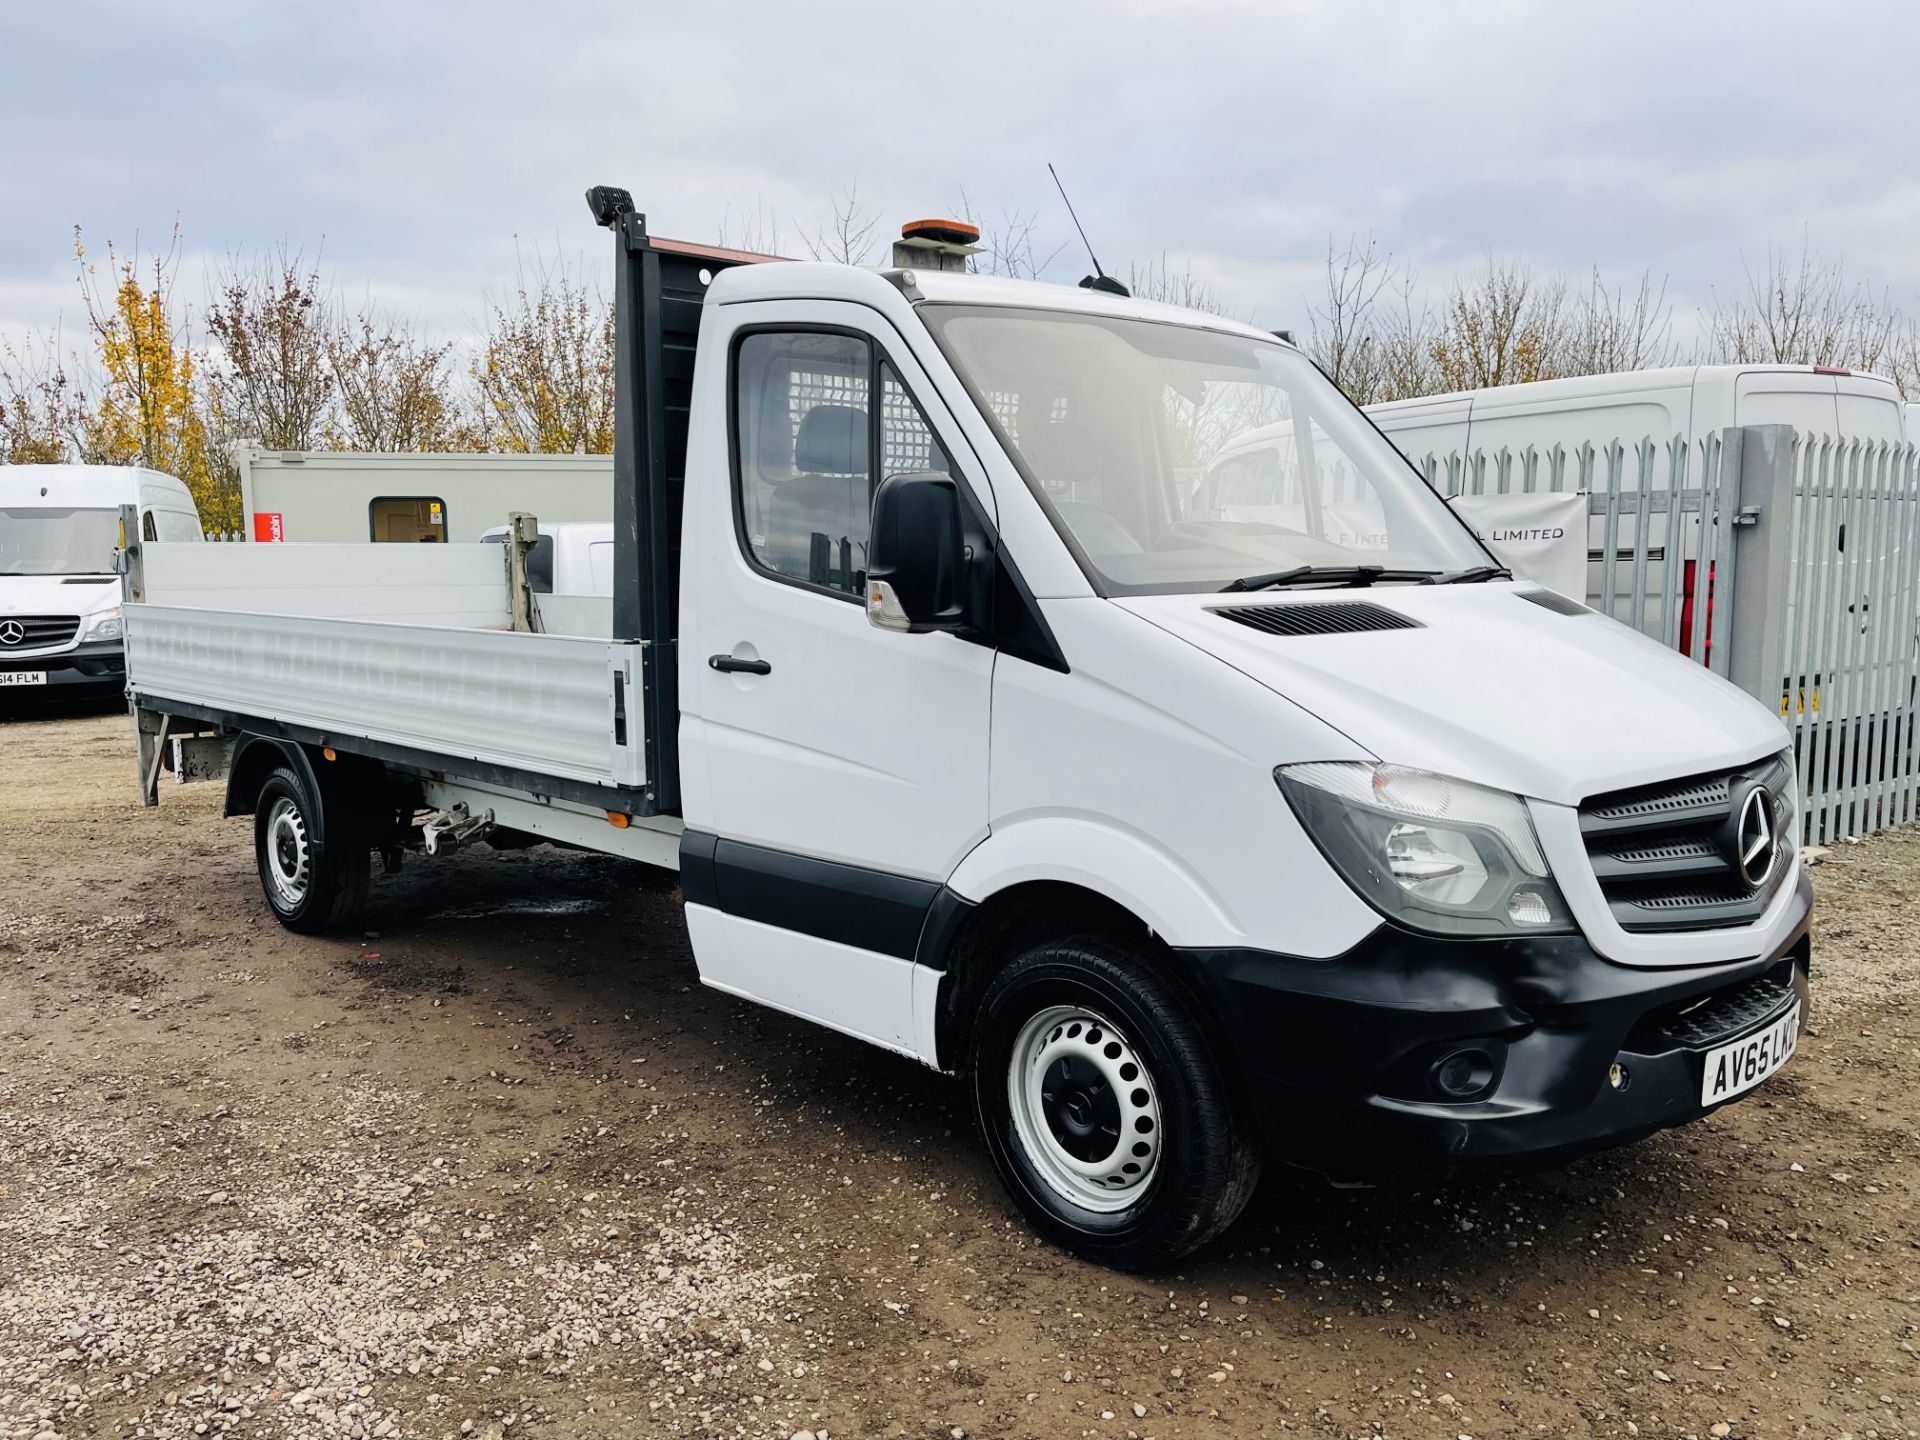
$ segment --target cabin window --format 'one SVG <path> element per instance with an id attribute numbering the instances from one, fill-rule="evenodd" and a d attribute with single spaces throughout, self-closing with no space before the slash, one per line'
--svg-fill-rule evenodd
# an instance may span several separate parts
<path id="1" fill-rule="evenodd" d="M 447 512 L 445 502 L 437 497 L 377 497 L 370 502 L 370 539 L 375 542 L 420 543 L 447 543 Z"/>
<path id="2" fill-rule="evenodd" d="M 828 331 L 755 331 L 744 336 L 736 349 L 734 384 L 736 500 L 741 536 L 751 559 L 766 573 L 856 599 L 863 591 L 872 497 L 877 484 L 893 474 L 920 471 L 953 472 L 952 462 L 891 365 L 867 337 Z"/>

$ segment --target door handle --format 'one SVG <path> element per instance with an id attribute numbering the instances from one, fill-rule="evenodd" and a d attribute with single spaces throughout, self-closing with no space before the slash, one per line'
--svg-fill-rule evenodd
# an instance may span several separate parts
<path id="1" fill-rule="evenodd" d="M 744 673 L 756 675 L 766 675 L 771 673 L 771 664 L 764 659 L 745 659 L 736 657 L 730 654 L 717 654 L 709 657 L 709 665 L 713 670 L 725 673 Z"/>

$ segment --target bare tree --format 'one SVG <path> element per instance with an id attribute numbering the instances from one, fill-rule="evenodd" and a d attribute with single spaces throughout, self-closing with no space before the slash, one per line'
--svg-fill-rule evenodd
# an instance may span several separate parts
<path id="1" fill-rule="evenodd" d="M 570 275 L 562 263 L 546 264 L 537 255 L 530 271 L 523 260 L 518 285 L 508 302 L 491 304 L 482 351 L 470 370 L 481 397 L 480 430 L 488 442 L 504 450 L 526 452 L 605 453 L 613 448 L 613 310 L 601 292 Z"/>
<path id="2" fill-rule="evenodd" d="M 1047 250 L 1045 241 L 1038 236 L 1038 218 L 1035 213 L 1003 209 L 998 225 L 983 224 L 969 194 L 961 188 L 957 208 L 960 218 L 980 229 L 982 254 L 970 259 L 969 269 L 975 272 L 1017 279 L 1036 279 L 1065 249 L 1064 241 Z"/>
<path id="3" fill-rule="evenodd" d="M 1893 336 L 1881 363 L 1881 372 L 1894 380 L 1903 398 L 1909 401 L 1920 400 L 1920 326 L 1912 322 L 1903 322 Z M 1916 443 L 1920 443 L 1920 435 L 1909 436 Z"/>
<path id="4" fill-rule="evenodd" d="M 1441 389 L 1448 391 L 1527 382 L 1556 376 L 1568 329 L 1565 279 L 1541 276 L 1523 261 L 1500 261 L 1489 255 L 1484 273 L 1470 284 L 1456 279 L 1440 312 L 1431 348 Z"/>
<path id="5" fill-rule="evenodd" d="M 231 256 L 217 280 L 205 322 L 220 350 L 209 376 L 209 396 L 221 436 L 251 439 L 276 449 L 310 450 L 322 445 L 336 398 L 337 382 L 327 358 L 327 342 L 332 325 L 332 300 L 316 269 L 282 246 L 276 254 L 251 262 Z"/>
<path id="6" fill-rule="evenodd" d="M 1709 320 L 1708 348 L 1711 359 L 1722 361 L 1828 365 L 1877 370 L 1899 330 L 1899 317 L 1885 291 L 1876 294 L 1866 283 L 1849 278 L 1843 259 L 1826 260 L 1803 243 L 1798 253 L 1770 248 L 1764 270 L 1745 263 L 1745 287 L 1726 299 L 1715 290 Z"/>
<path id="7" fill-rule="evenodd" d="M 1127 284 L 1132 295 L 1137 298 L 1223 316 L 1230 315 L 1229 307 L 1213 292 L 1212 285 L 1194 273 L 1190 262 L 1184 261 L 1177 271 L 1173 269 L 1164 250 L 1158 258 L 1143 265 L 1130 263 Z"/>
<path id="8" fill-rule="evenodd" d="M 1310 329 L 1303 349 L 1355 404 L 1366 405 L 1388 397 L 1388 337 L 1381 325 L 1380 298 L 1396 277 L 1390 254 L 1382 254 L 1372 235 L 1363 243 L 1351 235 L 1341 251 L 1329 236 L 1323 304 L 1310 310 Z"/>
<path id="9" fill-rule="evenodd" d="M 1642 272 L 1635 290 L 1609 290 L 1596 269 L 1584 294 L 1572 302 L 1563 339 L 1563 351 L 1554 368 L 1562 375 L 1601 374 L 1637 370 L 1673 363 L 1676 355 L 1671 336 L 1671 310 L 1666 300 L 1666 283 L 1663 278 L 1656 289 L 1648 272 Z"/>
<path id="10" fill-rule="evenodd" d="M 60 357 L 57 335 L 50 335 L 37 344 L 31 337 L 18 348 L 0 340 L 0 463 L 58 463 L 77 457 L 87 425 L 88 401 L 79 384 L 71 378 Z"/>
<path id="11" fill-rule="evenodd" d="M 777 214 L 760 199 L 756 198 L 752 210 L 736 217 L 730 207 L 723 211 L 715 242 L 721 247 L 768 255 L 777 255 L 782 247 L 781 223 Z"/>
<path id="12" fill-rule="evenodd" d="M 325 351 L 340 399 L 334 438 L 347 449 L 382 451 L 412 451 L 448 448 L 461 438 L 461 424 L 446 368 L 452 344 L 430 345 L 414 337 L 404 324 L 376 310 L 370 302 L 329 331 Z"/>
<path id="13" fill-rule="evenodd" d="M 1342 247 L 1329 237 L 1322 305 L 1313 309 L 1305 350 L 1357 404 L 1364 405 L 1433 393 L 1445 387 L 1436 356 L 1438 324 L 1430 308 L 1415 302 L 1417 276 L 1410 266 L 1397 265 L 1370 235 L 1364 242 L 1351 235 Z"/>
<path id="14" fill-rule="evenodd" d="M 834 199 L 831 225 L 818 230 L 804 242 L 813 259 L 849 265 L 867 264 L 874 250 L 880 221 L 878 212 L 860 204 L 856 182 Z"/>

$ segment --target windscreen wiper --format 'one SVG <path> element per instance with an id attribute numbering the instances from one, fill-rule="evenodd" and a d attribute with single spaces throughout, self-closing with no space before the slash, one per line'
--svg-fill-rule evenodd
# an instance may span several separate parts
<path id="1" fill-rule="evenodd" d="M 1488 565 L 1473 567 L 1437 576 L 1437 584 L 1481 583 L 1493 580 L 1508 580 L 1513 578 L 1511 570 L 1504 567 Z"/>
<path id="2" fill-rule="evenodd" d="M 1364 588 L 1382 580 L 1432 584 L 1439 572 L 1420 570 L 1392 569 L 1375 565 L 1343 566 L 1320 566 L 1304 565 L 1287 570 L 1241 577 L 1221 587 L 1222 593 L 1277 589 L 1320 584 L 1338 587 Z"/>

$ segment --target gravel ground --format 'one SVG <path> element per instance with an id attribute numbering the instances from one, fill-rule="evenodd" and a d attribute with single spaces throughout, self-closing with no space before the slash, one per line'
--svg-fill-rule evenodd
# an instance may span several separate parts
<path id="1" fill-rule="evenodd" d="M 1175 1274 L 1120 1277 L 1036 1244 L 998 1192 L 956 1086 L 910 1063 L 699 988 L 672 894 L 618 861 L 536 851 L 416 863 L 379 886 L 363 940 L 314 940 L 281 931 L 258 896 L 247 824 L 220 819 L 218 787 L 167 787 L 159 810 L 134 809 L 126 718 L 99 714 L 0 725 L 0 1436 L 534 1436 L 1343 1436 L 1913 1436 L 1920 1425 L 1920 1229 L 1916 1229 L 1920 832 L 1839 847 L 1817 871 L 1815 1028 L 1786 1074 L 1711 1120 L 1540 1178 L 1440 1192 L 1339 1192 L 1276 1178 L 1225 1241 Z"/>

